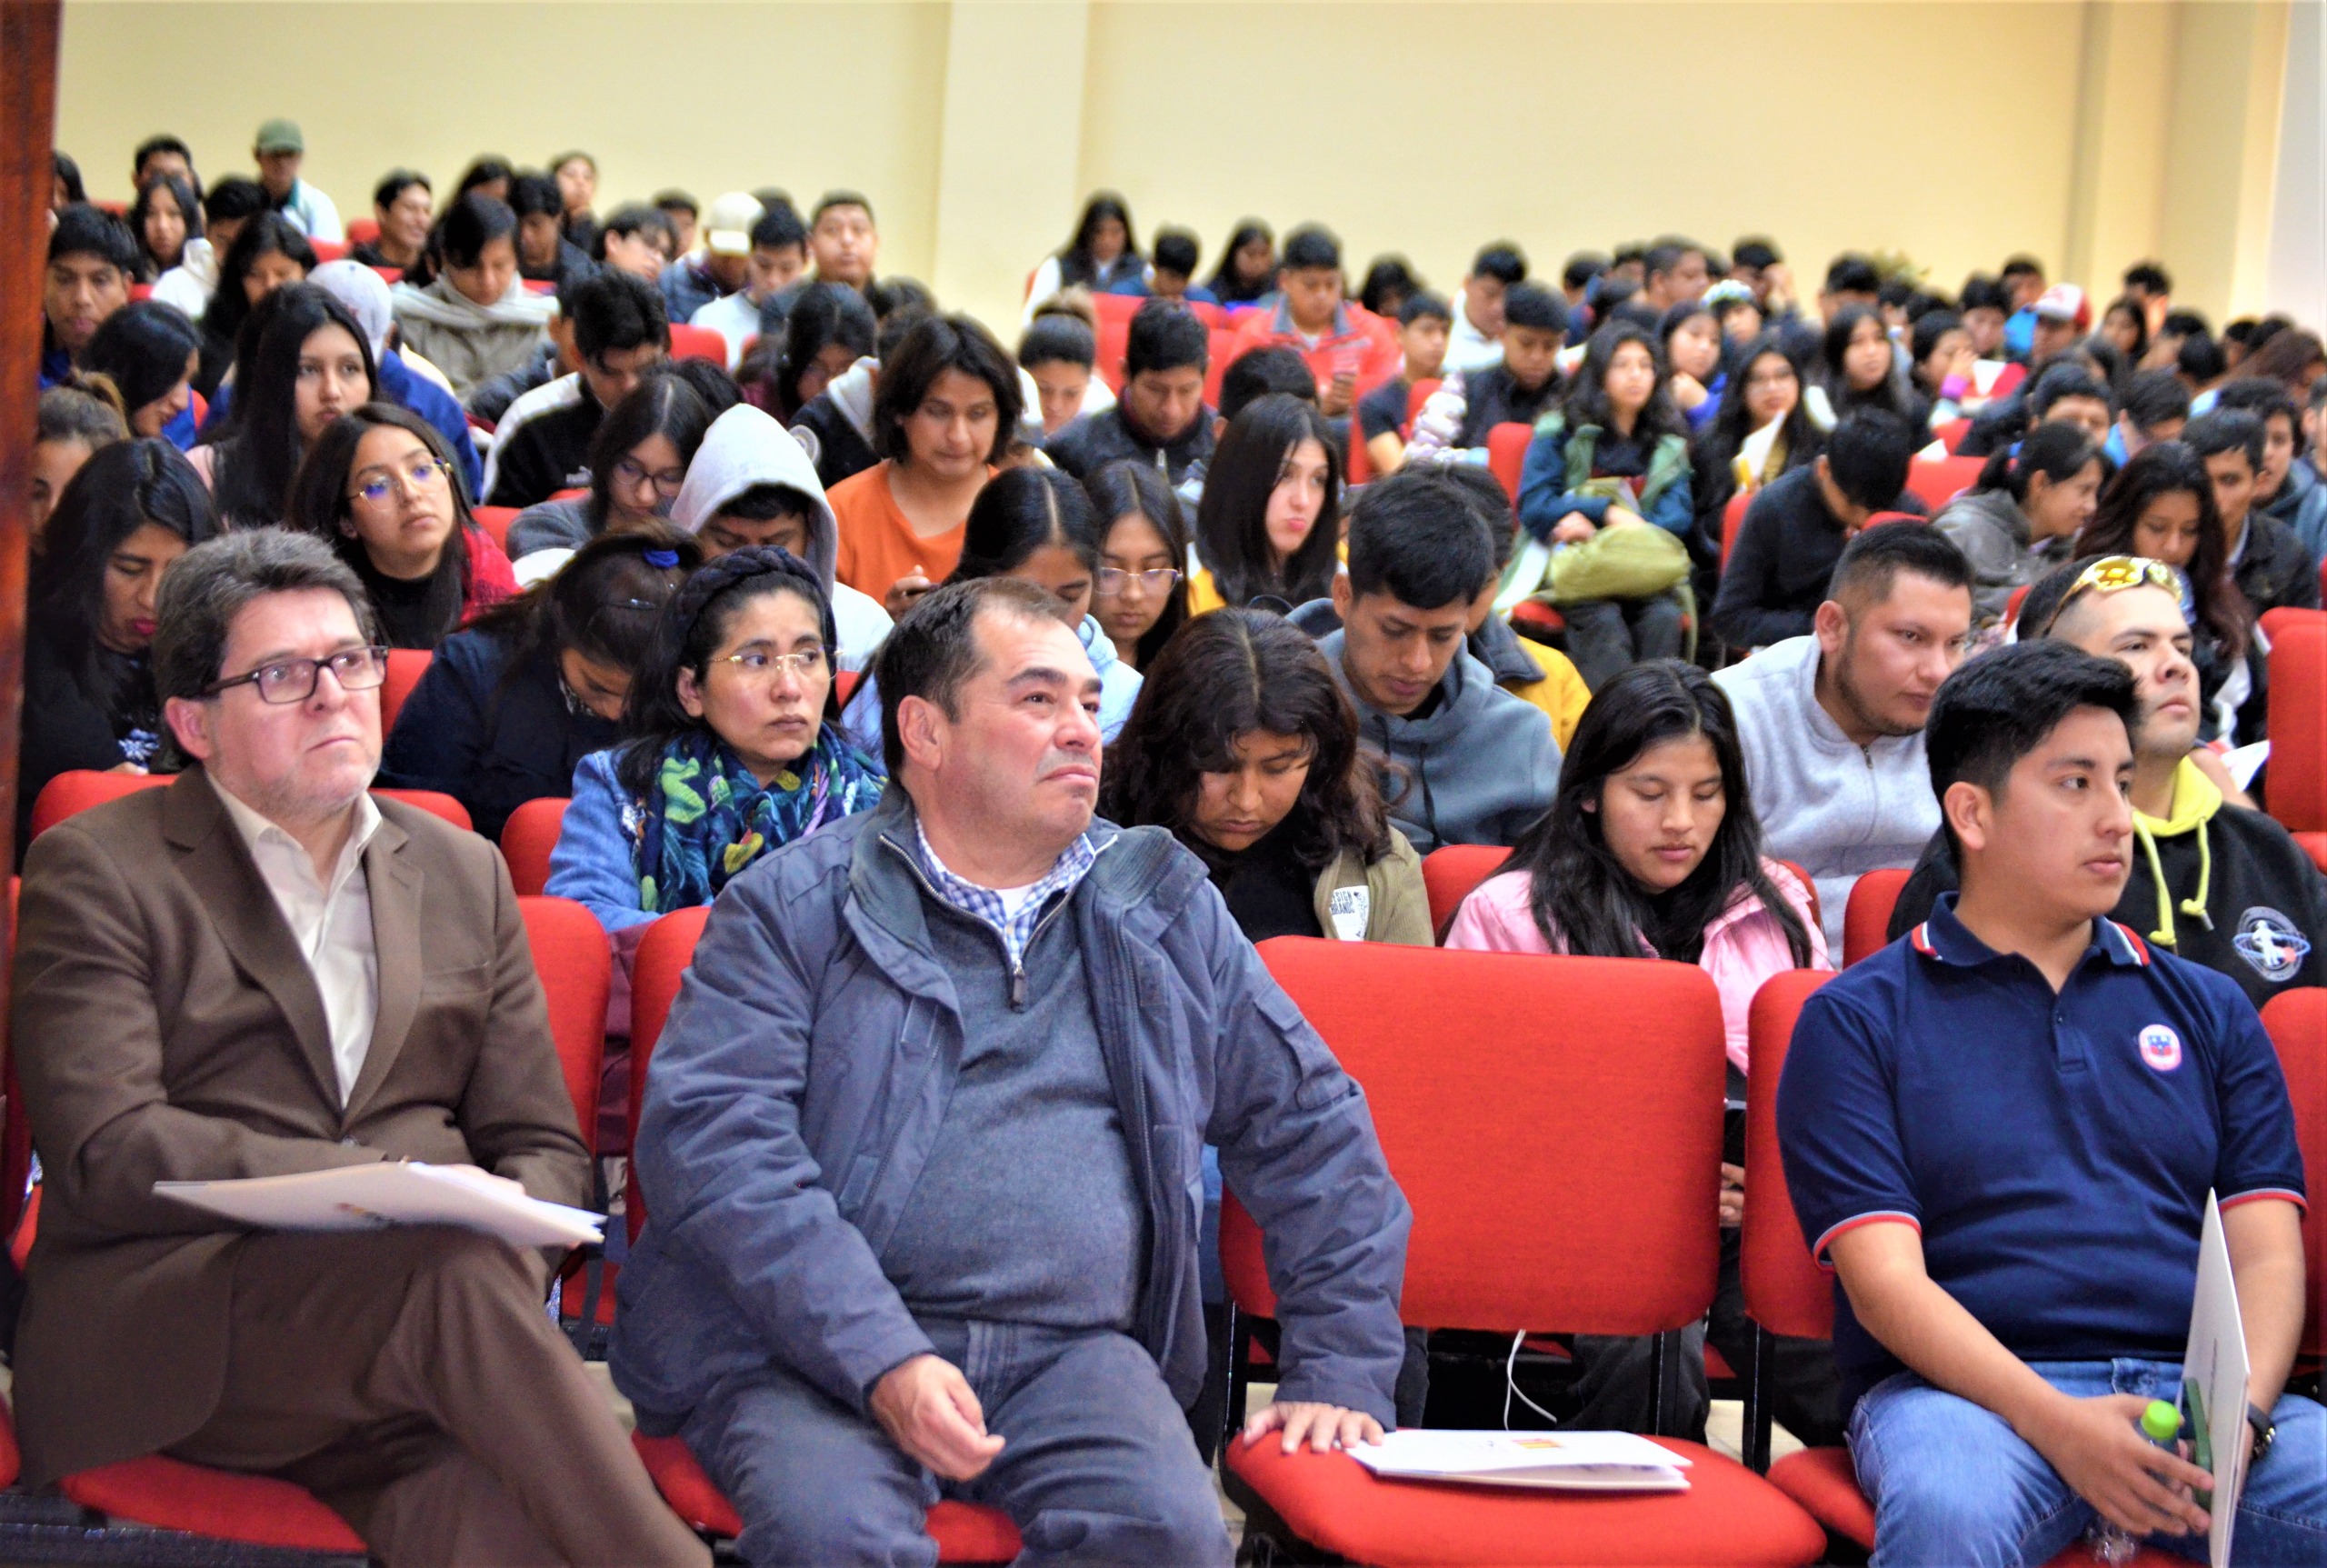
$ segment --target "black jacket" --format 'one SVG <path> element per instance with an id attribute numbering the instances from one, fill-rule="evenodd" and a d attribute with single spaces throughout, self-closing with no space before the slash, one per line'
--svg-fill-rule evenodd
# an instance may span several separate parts
<path id="1" fill-rule="evenodd" d="M 2267 610 L 2282 607 L 2321 608 L 2322 600 L 2318 567 L 2286 523 L 2258 511 L 2249 513 L 2242 554 L 2232 575 L 2258 617 Z"/>
<path id="2" fill-rule="evenodd" d="M 111 693 L 90 691 L 52 638 L 35 624 L 25 635 L 18 795 L 17 844 L 26 843 L 31 810 L 42 788 L 58 774 L 75 770 L 107 771 L 131 760 L 150 768 L 160 763 L 164 733 L 146 659 L 98 653 L 97 678 L 113 684 Z"/>
<path id="3" fill-rule="evenodd" d="M 845 479 L 877 464 L 881 459 L 829 393 L 821 393 L 800 409 L 790 424 L 795 437 L 804 428 L 813 438 L 813 444 L 804 442 L 814 462 L 820 483 L 827 492 Z"/>
<path id="4" fill-rule="evenodd" d="M 2327 928 L 2327 882 L 2285 829 L 2266 814 L 2225 804 L 2193 830 L 2152 839 L 2172 902 L 2162 910 L 2149 855 L 2140 843 L 2133 844 L 2131 876 L 2112 917 L 2156 946 L 2227 975 L 2238 984 L 2258 1009 L 2285 988 L 2327 984 L 2327 965 L 2318 947 Z M 1938 895 L 1959 886 L 1956 868 L 1942 829 L 1926 848 L 1893 909 L 1887 934 L 1894 940 L 1927 917 Z M 2206 894 L 2203 917 L 2182 908 L 2203 884 Z"/>
<path id="5" fill-rule="evenodd" d="M 1731 559 L 1723 572 L 1711 618 L 1714 630 L 1728 646 L 1743 649 L 1765 646 L 1812 632 L 1816 607 L 1824 600 L 1833 571 L 1847 542 L 1841 522 L 1827 507 L 1813 465 L 1788 472 L 1762 489 L 1747 508 Z M 1923 514 L 1928 508 L 1911 494 L 1902 494 L 1890 509 Z"/>
<path id="6" fill-rule="evenodd" d="M 1463 374 L 1465 409 L 1461 427 L 1450 445 L 1460 450 L 1485 446 L 1489 434 L 1498 424 L 1521 423 L 1531 425 L 1556 403 L 1561 385 L 1557 374 L 1547 376 L 1543 384 L 1531 392 L 1519 388 L 1506 365 L 1500 363 Z"/>
<path id="7" fill-rule="evenodd" d="M 1187 429 L 1173 441 L 1158 443 L 1131 424 L 1121 404 L 1078 418 L 1045 444 L 1045 452 L 1055 464 L 1077 479 L 1085 479 L 1108 464 L 1121 460 L 1136 460 L 1163 469 L 1169 484 L 1178 486 L 1194 463 L 1208 462 L 1213 452 L 1213 410 L 1202 406 Z"/>
<path id="8" fill-rule="evenodd" d="M 561 677 L 549 655 L 537 655 L 510 677 L 511 641 L 489 633 L 465 630 L 438 643 L 427 672 L 409 695 L 385 744 L 378 782 L 383 786 L 433 790 L 454 795 L 469 810 L 477 833 L 495 841 L 515 807 L 534 798 L 571 796 L 574 769 L 584 755 L 617 744 L 617 726 L 567 702 Z"/>
<path id="9" fill-rule="evenodd" d="M 493 488 L 485 502 L 492 506 L 524 508 L 541 503 L 563 489 L 585 487 L 591 483 L 588 452 L 604 414 L 585 382 L 577 376 L 578 400 L 535 414 L 499 437 L 499 448 L 494 456 Z"/>

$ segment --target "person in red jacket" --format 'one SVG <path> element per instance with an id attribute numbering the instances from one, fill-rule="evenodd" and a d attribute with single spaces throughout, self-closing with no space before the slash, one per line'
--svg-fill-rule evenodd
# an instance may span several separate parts
<path id="1" fill-rule="evenodd" d="M 1358 399 L 1398 374 L 1403 357 L 1395 331 L 1388 322 L 1345 298 L 1339 241 L 1321 225 L 1305 225 L 1287 236 L 1277 273 L 1278 292 L 1273 304 L 1247 315 L 1227 358 L 1231 363 L 1251 349 L 1284 345 L 1299 352 L 1317 380 L 1320 407 L 1331 418 L 1347 417 Z"/>

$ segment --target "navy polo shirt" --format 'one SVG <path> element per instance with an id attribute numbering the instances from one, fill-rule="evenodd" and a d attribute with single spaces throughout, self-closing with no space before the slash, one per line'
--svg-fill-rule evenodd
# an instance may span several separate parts
<path id="1" fill-rule="evenodd" d="M 2227 976 L 2150 948 L 2122 925 L 2096 919 L 2092 943 L 2059 994 L 2026 958 L 1991 951 L 1960 923 L 1948 893 L 1925 924 L 1823 986 L 1804 1005 L 1785 1060 L 1776 1110 L 1786 1180 L 1805 1237 L 1823 1265 L 1833 1237 L 1863 1223 L 1902 1219 L 1920 1230 L 1928 1273 L 2023 1362 L 2182 1357 L 2185 1345 L 2206 1193 L 2214 1190 L 2223 1208 L 2263 1196 L 2303 1201 L 2303 1174 L 2288 1093 L 2275 1053 L 2251 1003 Z M 1838 1283 L 1833 1350 L 1849 1401 L 1902 1365 L 1858 1324 Z"/>

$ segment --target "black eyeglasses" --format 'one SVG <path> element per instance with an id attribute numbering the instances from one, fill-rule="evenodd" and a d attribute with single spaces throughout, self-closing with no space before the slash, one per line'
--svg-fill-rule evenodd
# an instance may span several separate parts
<path id="1" fill-rule="evenodd" d="M 271 704 L 285 705 L 305 702 L 315 694 L 322 670 L 328 667 L 344 692 L 377 688 L 385 683 L 389 649 L 384 646 L 348 648 L 321 660 L 295 658 L 278 661 L 245 674 L 216 682 L 201 694 L 205 699 L 216 697 L 233 687 L 246 684 L 255 686 L 261 700 Z"/>

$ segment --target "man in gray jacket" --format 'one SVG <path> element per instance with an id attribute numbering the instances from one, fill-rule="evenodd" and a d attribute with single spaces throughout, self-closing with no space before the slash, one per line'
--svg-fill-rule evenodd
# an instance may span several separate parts
<path id="1" fill-rule="evenodd" d="M 1369 487 L 1350 516 L 1347 571 L 1333 583 L 1332 609 L 1343 626 L 1318 644 L 1357 708 L 1362 738 L 1383 774 L 1383 792 L 1396 826 L 1422 854 L 1448 844 L 1509 844 L 1546 809 L 1557 785 L 1561 753 L 1543 710 L 1498 686 L 1493 671 L 1464 647 L 1473 604 L 1494 580 L 1493 546 L 1485 527 L 1460 484 L 1440 473 L 1417 471 L 1395 474 Z"/>
<path id="2" fill-rule="evenodd" d="M 942 1494 L 1002 1507 L 1020 1526 L 1027 1562 L 1225 1563 L 1232 1551 L 1185 1417 L 1205 1371 L 1197 1252 L 1204 1143 L 1264 1233 L 1283 1333 L 1276 1400 L 1244 1429 L 1323 1448 L 1379 1437 L 1404 1347 L 1397 1311 L 1410 1211 L 1387 1173 L 1364 1101 L 1238 932 L 1200 863 L 1161 829 L 1118 830 L 1092 817 L 1100 768 L 1096 674 L 1047 593 L 1011 578 L 941 586 L 904 616 L 876 661 L 891 789 L 878 808 L 794 842 L 732 882 L 717 903 L 655 1054 L 634 1158 L 652 1215 L 624 1271 L 613 1371 L 647 1432 L 679 1433 L 745 1521 L 740 1549 L 752 1563 L 933 1563 L 922 1514 Z"/>
<path id="3" fill-rule="evenodd" d="M 1863 529 L 1843 550 L 1815 616 L 1813 635 L 1783 640 L 1714 675 L 1734 711 L 1752 800 L 1767 854 L 1800 864 L 1815 882 L 1829 947 L 1840 953 L 1848 896 L 1859 874 L 1880 868 L 1913 866 L 1939 824 L 1940 808 L 1931 791 L 1923 728 L 1937 688 L 1965 655 L 1972 617 L 1972 568 L 1961 551 L 1940 532 L 1919 520 Z"/>

